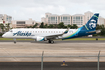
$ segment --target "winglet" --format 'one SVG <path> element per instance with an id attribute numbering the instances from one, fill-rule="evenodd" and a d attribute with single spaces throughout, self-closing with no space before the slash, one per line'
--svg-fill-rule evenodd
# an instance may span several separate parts
<path id="1" fill-rule="evenodd" d="M 64 34 L 68 33 L 68 32 L 70 28 L 69 28 L 62 34 Z"/>

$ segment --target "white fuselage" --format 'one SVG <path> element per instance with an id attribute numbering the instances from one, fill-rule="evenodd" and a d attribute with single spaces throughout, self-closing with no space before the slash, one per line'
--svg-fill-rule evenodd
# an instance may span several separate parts
<path id="1" fill-rule="evenodd" d="M 39 29 L 25 28 L 22 28 L 18 29 L 12 29 L 12 31 L 10 31 L 6 32 L 3 36 L 5 36 L 5 38 L 28 38 L 33 39 L 37 37 L 44 37 L 49 36 L 58 35 L 64 33 L 65 30 L 68 30 L 66 29 Z M 57 39 L 59 39 L 60 37 L 60 39 L 63 38 L 64 38 L 71 35 L 77 31 L 79 29 L 69 29 L 69 30 L 67 34 L 63 34 L 63 35 L 58 37 Z M 31 34 L 32 35 L 29 34 L 30 32 Z"/>

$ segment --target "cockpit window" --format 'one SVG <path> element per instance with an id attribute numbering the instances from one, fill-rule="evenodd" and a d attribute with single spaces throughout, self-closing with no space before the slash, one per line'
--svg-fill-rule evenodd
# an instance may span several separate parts
<path id="1" fill-rule="evenodd" d="M 9 32 L 13 32 L 11 29 Z"/>

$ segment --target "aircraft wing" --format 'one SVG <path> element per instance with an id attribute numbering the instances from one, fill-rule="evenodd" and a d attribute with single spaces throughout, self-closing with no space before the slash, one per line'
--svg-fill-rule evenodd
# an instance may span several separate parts
<path id="1" fill-rule="evenodd" d="M 69 30 L 69 28 L 61 34 L 52 35 L 44 36 L 48 39 L 54 39 L 63 35 L 63 34 L 67 34 Z"/>
<path id="2" fill-rule="evenodd" d="M 40 39 L 38 38 L 42 39 L 46 39 L 44 40 L 51 39 L 55 39 L 62 38 L 62 35 L 68 33 L 69 29 L 65 30 L 64 32 L 60 34 L 49 35 L 45 36 L 47 35 L 35 36 L 33 36 L 32 39 L 38 39 L 36 38 Z"/>

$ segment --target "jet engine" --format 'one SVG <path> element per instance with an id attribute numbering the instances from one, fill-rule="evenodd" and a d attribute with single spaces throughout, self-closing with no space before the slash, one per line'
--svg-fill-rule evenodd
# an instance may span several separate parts
<path id="1" fill-rule="evenodd" d="M 44 41 L 46 39 L 43 37 L 36 37 L 36 41 Z"/>

